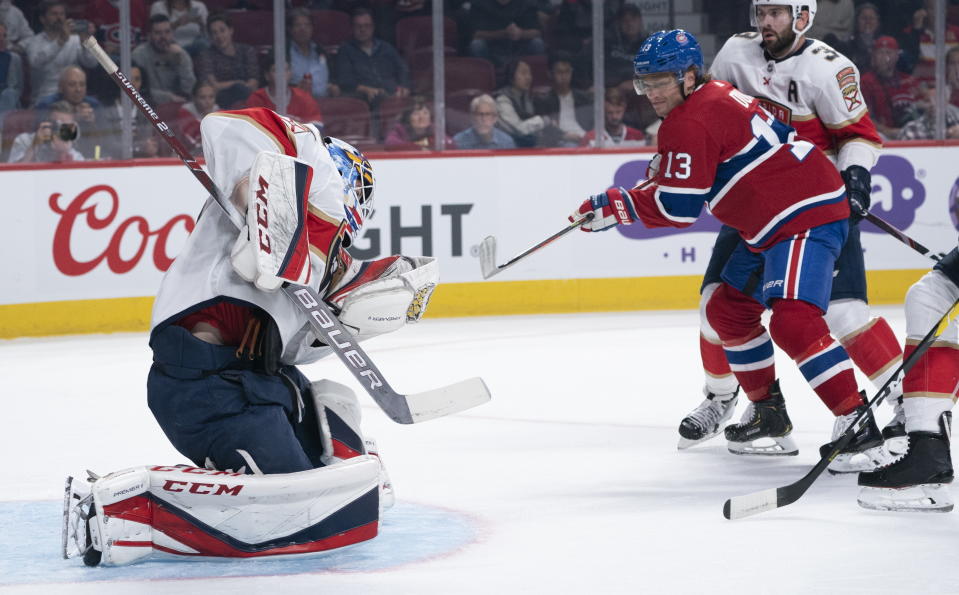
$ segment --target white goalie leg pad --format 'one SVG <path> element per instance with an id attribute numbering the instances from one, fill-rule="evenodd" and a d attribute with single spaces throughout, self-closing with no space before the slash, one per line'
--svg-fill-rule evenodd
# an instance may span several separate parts
<path id="1" fill-rule="evenodd" d="M 422 257 L 389 257 L 394 261 L 376 277 L 370 277 L 367 272 L 377 263 L 355 263 L 352 270 L 331 294 L 329 300 L 340 309 L 339 320 L 354 332 L 358 339 L 362 340 L 397 330 L 406 324 L 418 322 L 425 312 L 430 298 L 439 279 L 438 264 L 434 258 Z"/>
<path id="2" fill-rule="evenodd" d="M 296 473 L 255 476 L 190 467 L 142 466 L 113 473 L 96 480 L 91 487 L 95 516 L 90 525 L 94 548 L 101 553 L 101 565 L 125 565 L 153 556 L 193 559 L 258 557 L 313 554 L 361 542 L 377 536 L 379 516 L 379 462 L 373 457 L 363 455 L 327 467 Z"/>
<path id="3" fill-rule="evenodd" d="M 355 394 L 349 387 L 326 379 L 312 382 L 311 388 L 317 412 L 319 428 L 323 446 L 322 463 L 329 465 L 364 453 L 375 458 L 379 462 L 380 468 L 379 481 L 381 511 L 392 507 L 395 501 L 395 496 L 391 480 L 380 455 L 374 439 L 364 437 L 361 431 L 361 409 Z"/>
<path id="4" fill-rule="evenodd" d="M 307 222 L 308 199 L 313 172 L 312 166 L 305 162 L 285 155 L 264 151 L 258 154 L 249 172 L 247 206 L 247 225 L 239 234 L 231 252 L 231 261 L 236 272 L 243 278 L 265 291 L 275 291 L 285 282 L 301 285 L 310 285 L 312 270 L 308 239 Z"/>

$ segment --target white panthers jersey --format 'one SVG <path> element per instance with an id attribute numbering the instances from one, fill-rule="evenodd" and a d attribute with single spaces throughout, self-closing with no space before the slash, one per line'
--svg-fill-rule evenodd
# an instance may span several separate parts
<path id="1" fill-rule="evenodd" d="M 240 180 L 246 177 L 256 155 L 261 151 L 272 151 L 300 158 L 313 165 L 313 176 L 309 194 L 308 225 L 314 290 L 318 290 L 329 277 L 340 248 L 344 218 L 343 181 L 323 143 L 320 133 L 311 125 L 302 125 L 263 108 L 213 113 L 202 119 L 201 131 L 207 168 L 211 177 L 224 194 L 230 195 Z M 259 307 L 267 312 L 277 323 L 283 346 L 282 362 L 289 364 L 309 363 L 329 353 L 326 347 L 313 347 L 314 336 L 304 315 L 282 291 L 270 293 L 259 290 L 236 274 L 231 263 L 231 249 L 239 232 L 211 197 L 207 202 L 185 246 L 164 277 L 154 305 L 151 328 L 174 321 L 186 313 L 195 311 L 221 297 Z"/>
<path id="2" fill-rule="evenodd" d="M 781 121 L 794 127 L 800 135 L 812 141 L 836 162 L 840 172 L 854 164 L 870 170 L 878 158 L 881 140 L 870 117 L 863 97 L 858 70 L 850 60 L 820 40 L 807 39 L 796 52 L 783 59 L 773 59 L 761 46 L 762 38 L 756 31 L 736 34 L 726 42 L 711 66 L 710 73 L 716 79 L 728 81 L 744 92 L 760 99 L 761 105 Z"/>

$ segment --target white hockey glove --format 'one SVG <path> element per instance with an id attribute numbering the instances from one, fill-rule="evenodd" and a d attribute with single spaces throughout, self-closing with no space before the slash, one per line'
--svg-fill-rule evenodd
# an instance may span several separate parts
<path id="1" fill-rule="evenodd" d="M 656 153 L 649 162 L 647 166 L 646 173 L 646 179 L 649 180 L 655 178 L 659 174 L 662 155 L 660 153 Z"/>
<path id="2" fill-rule="evenodd" d="M 231 262 L 239 276 L 265 291 L 276 291 L 285 282 L 309 286 L 312 274 L 306 220 L 312 168 L 309 164 L 289 156 L 264 151 L 258 154 L 250 170 L 247 207 L 247 225 L 240 232 L 231 252 Z"/>
<path id="3" fill-rule="evenodd" d="M 438 264 L 433 257 L 407 257 L 394 255 L 380 260 L 364 262 L 354 261 L 344 276 L 329 294 L 327 301 L 339 310 L 338 318 L 345 325 L 361 340 L 397 330 L 406 324 L 416 322 L 422 317 L 438 280 Z"/>

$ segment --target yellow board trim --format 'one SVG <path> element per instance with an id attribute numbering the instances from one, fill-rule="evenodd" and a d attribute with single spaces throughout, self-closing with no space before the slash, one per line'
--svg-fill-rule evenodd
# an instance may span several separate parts
<path id="1" fill-rule="evenodd" d="M 678 310 L 698 308 L 698 292 L 702 276 L 688 276 L 454 283 L 438 285 L 429 305 L 427 317 L 446 317 L 640 310 Z M 153 297 L 141 297 L 6 305 L 0 305 L 0 338 L 110 332 L 140 332 L 148 330 Z M 928 269 L 867 271 L 870 302 L 874 304 L 901 304 L 909 286 L 926 273 Z"/>

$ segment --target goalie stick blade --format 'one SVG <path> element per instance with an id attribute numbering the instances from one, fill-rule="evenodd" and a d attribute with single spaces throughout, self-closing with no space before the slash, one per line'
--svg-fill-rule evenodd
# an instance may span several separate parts
<path id="1" fill-rule="evenodd" d="M 724 517 L 729 520 L 736 520 L 778 508 L 779 504 L 777 491 L 776 487 L 741 496 L 737 496 L 729 499 L 725 502 L 723 510 Z"/>
<path id="2" fill-rule="evenodd" d="M 443 387 L 419 393 L 407 395 L 406 399 L 412 419 L 412 423 L 417 423 L 463 411 L 477 406 L 487 402 L 491 399 L 491 395 L 484 381 L 478 376 Z"/>
<path id="3" fill-rule="evenodd" d="M 487 236 L 481 243 L 479 247 L 479 261 L 483 278 L 487 279 L 499 272 L 499 270 L 495 263 L 496 249 L 496 240 L 494 236 Z"/>
<path id="4" fill-rule="evenodd" d="M 70 519 L 69 512 L 72 505 L 71 497 L 72 495 L 72 488 L 73 476 L 68 476 L 65 481 L 63 504 L 63 510 L 61 542 L 61 552 L 63 559 L 70 559 L 68 548 L 69 540 Z"/>

